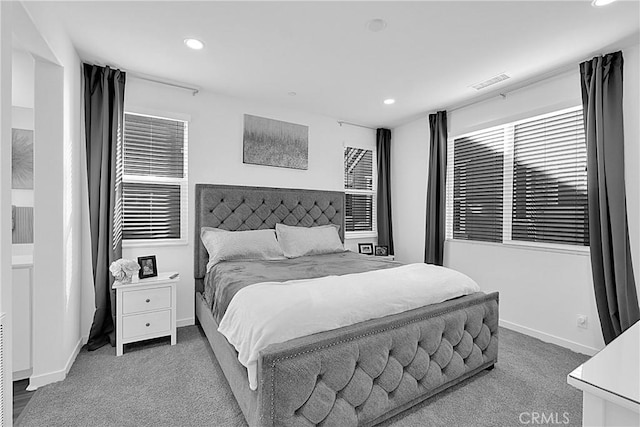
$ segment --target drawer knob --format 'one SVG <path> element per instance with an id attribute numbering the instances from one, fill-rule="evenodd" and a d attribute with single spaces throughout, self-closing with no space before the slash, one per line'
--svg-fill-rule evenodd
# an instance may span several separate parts
<path id="1" fill-rule="evenodd" d="M 150 299 L 146 299 L 146 303 L 149 303 L 150 301 Z"/>
<path id="2" fill-rule="evenodd" d="M 146 327 L 149 327 L 150 325 L 150 323 L 146 323 Z"/>

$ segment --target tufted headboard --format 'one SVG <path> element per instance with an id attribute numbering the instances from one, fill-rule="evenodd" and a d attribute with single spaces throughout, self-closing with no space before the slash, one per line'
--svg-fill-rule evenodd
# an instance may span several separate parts
<path id="1" fill-rule="evenodd" d="M 219 228 L 231 231 L 242 230 L 273 229 L 276 223 L 282 223 L 287 225 L 309 227 L 318 225 L 335 224 L 340 226 L 339 230 L 340 238 L 344 240 L 344 192 L 311 190 L 205 184 L 196 184 L 195 193 L 195 215 L 194 273 L 196 281 L 196 291 L 202 291 L 202 280 L 206 273 L 208 254 L 200 239 L 200 229 L 204 226 Z"/>

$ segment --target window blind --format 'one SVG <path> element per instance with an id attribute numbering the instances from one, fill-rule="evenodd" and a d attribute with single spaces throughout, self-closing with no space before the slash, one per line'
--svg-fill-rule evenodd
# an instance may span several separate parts
<path id="1" fill-rule="evenodd" d="M 453 152 L 453 239 L 476 240 L 494 242 L 502 242 L 503 207 L 503 187 L 504 131 L 501 127 L 478 132 L 454 140 Z"/>
<path id="2" fill-rule="evenodd" d="M 122 239 L 129 240 L 181 239 L 186 232 L 187 175 L 186 166 L 187 134 L 187 122 L 165 118 L 125 113 L 124 138 L 122 152 L 123 161 L 122 194 Z"/>
<path id="3" fill-rule="evenodd" d="M 514 128 L 514 161 L 512 239 L 517 240 L 589 246 L 586 161 L 587 159 L 582 108 L 579 107 L 518 124 Z"/>
<path id="4" fill-rule="evenodd" d="M 372 231 L 373 229 L 373 196 L 369 195 L 353 194 L 346 193 L 345 198 L 346 205 L 345 206 L 345 231 L 351 232 Z"/>
<path id="5" fill-rule="evenodd" d="M 124 175 L 150 176 L 180 178 L 184 177 L 184 148 L 185 122 L 161 118 L 132 114 L 125 114 L 124 143 Z"/>
<path id="6" fill-rule="evenodd" d="M 123 182 L 123 239 L 128 240 L 143 239 L 147 240 L 160 239 L 179 239 L 181 230 L 181 185 L 147 183 L 141 183 Z"/>
<path id="7" fill-rule="evenodd" d="M 375 199 L 374 178 L 373 151 L 366 149 L 350 147 L 345 147 L 344 156 L 344 175 L 345 199 L 345 232 L 370 232 L 375 230 Z"/>

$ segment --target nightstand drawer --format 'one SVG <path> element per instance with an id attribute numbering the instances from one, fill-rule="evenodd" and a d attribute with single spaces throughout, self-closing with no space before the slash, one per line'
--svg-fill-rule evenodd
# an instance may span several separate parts
<path id="1" fill-rule="evenodd" d="M 163 287 L 159 288 L 123 292 L 123 314 L 129 314 L 172 307 L 171 306 L 171 287 Z"/>
<path id="2" fill-rule="evenodd" d="M 170 332 L 171 330 L 171 310 L 127 316 L 123 317 L 123 337 L 125 340 L 136 337 L 140 337 L 146 335 L 150 335 L 165 331 Z"/>

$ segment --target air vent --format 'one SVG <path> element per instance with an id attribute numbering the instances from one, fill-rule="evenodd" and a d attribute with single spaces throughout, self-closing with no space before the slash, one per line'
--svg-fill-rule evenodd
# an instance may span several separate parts
<path id="1" fill-rule="evenodd" d="M 511 77 L 505 73 L 501 73 L 489 79 L 479 83 L 469 86 L 477 90 L 480 90 L 487 87 L 498 83 L 508 79 Z"/>

